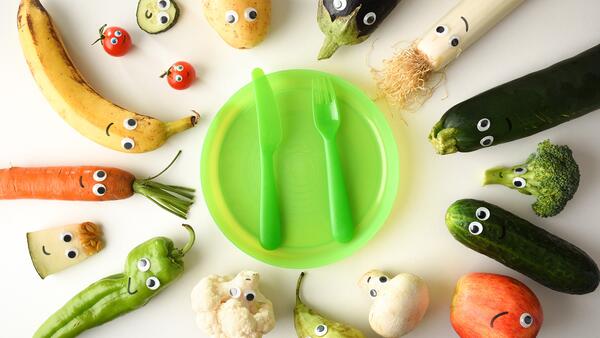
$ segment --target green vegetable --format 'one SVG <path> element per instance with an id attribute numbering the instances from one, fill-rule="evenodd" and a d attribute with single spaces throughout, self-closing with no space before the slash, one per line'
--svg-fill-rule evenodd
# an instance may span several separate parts
<path id="1" fill-rule="evenodd" d="M 500 167 L 487 170 L 484 177 L 484 185 L 491 184 L 501 184 L 510 188 L 515 189 L 524 194 L 536 196 L 538 200 L 531 206 L 538 216 L 545 217 L 555 216 L 563 210 L 568 201 L 572 199 L 578 188 L 580 179 L 579 168 L 572 155 L 572 151 L 565 145 L 559 146 L 551 144 L 548 139 L 539 144 L 536 152 L 530 155 L 525 163 L 511 167 Z"/>
<path id="2" fill-rule="evenodd" d="M 299 294 L 302 281 L 305 274 L 303 271 L 299 277 L 296 289 L 296 303 L 294 311 L 294 323 L 298 338 L 313 337 L 340 338 L 363 338 L 365 337 L 360 331 L 345 324 L 332 321 L 326 318 L 309 308 L 302 302 Z"/>
<path id="3" fill-rule="evenodd" d="M 172 0 L 140 0 L 138 3 L 137 12 L 136 14 L 138 26 L 144 31 L 151 34 L 156 34 L 164 32 L 170 29 L 176 24 L 179 17 L 179 6 Z"/>
<path id="4" fill-rule="evenodd" d="M 433 128 L 429 136 L 430 140 L 438 154 L 449 154 L 457 152 L 468 152 L 526 137 L 558 125 L 586 114 L 600 108 L 600 44 L 578 55 L 547 68 L 496 87 L 456 105 L 446 112 Z"/>
<path id="5" fill-rule="evenodd" d="M 564 240 L 495 205 L 482 201 L 470 199 L 464 199 L 453 203 L 448 209 L 446 215 L 446 223 L 451 234 L 460 242 L 466 246 L 524 274 L 543 285 L 556 291 L 574 294 L 585 294 L 594 291 L 598 286 L 600 279 L 600 273 L 596 264 L 583 250 Z"/>
<path id="6" fill-rule="evenodd" d="M 182 275 L 184 271 L 182 258 L 193 246 L 195 239 L 195 234 L 190 225 L 183 225 L 188 231 L 190 237 L 183 249 L 177 249 L 169 238 L 161 237 L 154 238 L 134 248 L 128 255 L 125 266 L 124 273 L 110 276 L 96 282 L 75 296 L 60 309 L 50 317 L 46 321 L 34 334 L 33 338 L 63 338 L 74 337 L 91 328 L 98 326 L 145 305 L 162 290 Z"/>

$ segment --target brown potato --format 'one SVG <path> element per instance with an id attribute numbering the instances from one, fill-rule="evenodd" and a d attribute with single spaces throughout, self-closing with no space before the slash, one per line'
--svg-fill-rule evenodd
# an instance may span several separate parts
<path id="1" fill-rule="evenodd" d="M 268 33 L 271 20 L 271 0 L 204 0 L 203 4 L 205 16 L 210 24 L 217 32 L 225 42 L 235 48 L 241 49 L 252 48 L 262 42 Z"/>

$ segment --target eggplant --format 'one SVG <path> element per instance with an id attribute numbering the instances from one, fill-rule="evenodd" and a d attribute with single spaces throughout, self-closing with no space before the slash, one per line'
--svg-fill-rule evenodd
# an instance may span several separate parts
<path id="1" fill-rule="evenodd" d="M 318 58 L 320 60 L 330 58 L 340 46 L 358 44 L 366 40 L 392 11 L 401 0 L 318 0 L 318 22 L 321 30 L 325 35 L 325 41 L 320 51 Z"/>

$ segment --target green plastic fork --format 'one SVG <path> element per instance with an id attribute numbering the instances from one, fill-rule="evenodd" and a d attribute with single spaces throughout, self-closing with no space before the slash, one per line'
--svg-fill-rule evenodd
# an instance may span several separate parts
<path id="1" fill-rule="evenodd" d="M 342 168 L 337 143 L 337 136 L 341 121 L 334 87 L 330 79 L 325 77 L 313 80 L 312 85 L 313 115 L 316 128 L 322 136 L 324 142 L 326 159 L 330 213 L 330 220 L 333 236 L 335 240 L 341 243 L 346 243 L 352 240 L 354 233 L 354 227 Z"/>

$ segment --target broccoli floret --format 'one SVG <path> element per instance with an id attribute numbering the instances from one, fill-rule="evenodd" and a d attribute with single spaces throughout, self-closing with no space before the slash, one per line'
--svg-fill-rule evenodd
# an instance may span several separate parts
<path id="1" fill-rule="evenodd" d="M 571 149 L 565 145 L 560 146 L 552 144 L 548 139 L 539 144 L 536 152 L 530 155 L 525 163 L 511 167 L 500 167 L 487 170 L 484 177 L 484 185 L 493 184 L 501 184 L 510 188 L 515 189 L 524 194 L 536 196 L 538 200 L 531 206 L 538 216 L 545 217 L 555 216 L 563 210 L 568 201 L 572 199 L 578 188 L 580 179 L 579 167 L 573 157 Z"/>

